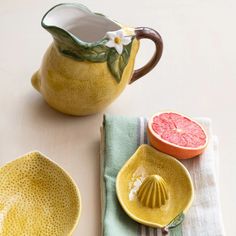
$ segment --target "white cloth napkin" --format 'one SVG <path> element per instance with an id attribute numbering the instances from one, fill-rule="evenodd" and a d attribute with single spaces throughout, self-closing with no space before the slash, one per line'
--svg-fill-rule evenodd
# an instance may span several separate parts
<path id="1" fill-rule="evenodd" d="M 183 161 L 182 162 L 189 171 L 192 178 L 194 184 L 195 194 L 195 198 L 191 207 L 189 211 L 186 216 L 185 220 L 182 227 L 184 236 L 202 235 L 203 236 L 219 236 L 224 235 L 224 230 L 221 212 L 219 197 L 219 188 L 218 183 L 219 175 L 219 171 L 218 167 L 219 159 L 218 140 L 217 137 L 212 135 L 211 121 L 205 118 L 197 119 L 207 130 L 209 137 L 209 142 L 208 146 L 206 150 L 199 158 L 195 158 Z"/>

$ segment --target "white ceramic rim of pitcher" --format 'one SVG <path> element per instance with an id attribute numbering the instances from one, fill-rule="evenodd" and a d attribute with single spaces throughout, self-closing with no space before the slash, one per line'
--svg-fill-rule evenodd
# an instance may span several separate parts
<path id="1" fill-rule="evenodd" d="M 95 46 L 100 44 L 103 43 L 104 39 L 106 38 L 106 34 L 100 39 L 96 41 L 91 42 L 87 42 L 80 39 L 81 38 L 76 37 L 70 32 L 67 30 L 57 26 L 45 24 L 45 20 L 49 13 L 53 11 L 56 8 L 62 6 L 73 6 L 88 12 L 89 13 L 100 16 L 102 16 L 112 23 L 117 26 L 117 30 L 121 29 L 123 27 L 117 21 L 113 20 L 106 16 L 100 13 L 94 12 L 93 12 L 88 8 L 84 5 L 80 3 L 61 3 L 54 6 L 47 11 L 42 18 L 41 22 L 41 26 L 46 30 L 55 29 L 65 33 L 71 38 L 75 41 L 81 45 L 88 46 Z"/>

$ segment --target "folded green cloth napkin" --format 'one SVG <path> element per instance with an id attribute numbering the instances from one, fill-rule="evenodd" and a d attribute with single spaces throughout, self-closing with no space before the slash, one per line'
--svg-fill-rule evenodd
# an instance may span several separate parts
<path id="1" fill-rule="evenodd" d="M 102 129 L 101 154 L 101 179 L 102 201 L 102 236 L 158 236 L 162 235 L 161 229 L 155 229 L 141 225 L 137 223 L 127 216 L 121 207 L 116 196 L 115 183 L 117 174 L 124 164 L 142 143 L 147 143 L 146 126 L 147 122 L 145 118 L 130 118 L 126 117 L 105 115 Z M 182 225 L 182 234 L 185 236 L 220 236 L 224 234 L 218 195 L 217 168 L 218 150 L 217 138 L 212 135 L 210 120 L 202 118 L 197 120 L 206 128 L 209 135 L 209 143 L 207 149 L 200 157 L 182 161 L 189 171 L 193 181 L 195 190 L 195 196 L 193 204 L 186 216 L 185 220 Z"/>

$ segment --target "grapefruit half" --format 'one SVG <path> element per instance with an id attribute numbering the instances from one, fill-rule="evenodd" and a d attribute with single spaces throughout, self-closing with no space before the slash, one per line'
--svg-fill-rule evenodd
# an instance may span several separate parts
<path id="1" fill-rule="evenodd" d="M 149 120 L 147 130 L 148 135 L 150 143 L 153 147 L 163 152 L 173 156 L 179 159 L 186 159 L 194 157 L 202 153 L 206 147 L 208 142 L 207 134 L 203 127 L 198 123 L 190 118 L 178 113 L 172 112 L 164 112 L 156 114 Z"/>

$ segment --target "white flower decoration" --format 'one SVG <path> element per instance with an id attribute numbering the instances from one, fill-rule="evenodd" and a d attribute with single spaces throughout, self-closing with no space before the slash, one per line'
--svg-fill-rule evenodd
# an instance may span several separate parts
<path id="1" fill-rule="evenodd" d="M 123 45 L 128 45 L 131 41 L 131 36 L 125 36 L 123 30 L 120 30 L 116 31 L 107 32 L 107 34 L 106 34 L 109 39 L 109 40 L 106 44 L 106 46 L 110 48 L 114 47 L 118 53 L 119 54 L 121 54 L 123 50 Z"/>

